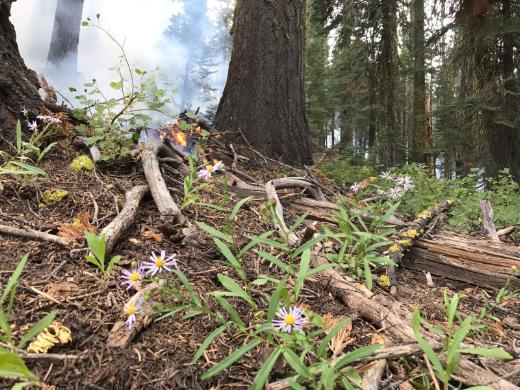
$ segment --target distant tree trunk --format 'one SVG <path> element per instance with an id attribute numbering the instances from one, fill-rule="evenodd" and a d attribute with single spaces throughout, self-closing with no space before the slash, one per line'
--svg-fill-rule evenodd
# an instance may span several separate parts
<path id="1" fill-rule="evenodd" d="M 396 161 L 397 143 L 397 129 L 396 98 L 395 93 L 397 86 L 397 22 L 396 18 L 397 4 L 397 0 L 385 0 L 381 2 L 382 6 L 382 15 L 383 21 L 381 41 L 382 47 L 381 58 L 382 80 L 383 119 L 383 123 L 385 130 L 383 147 L 384 151 L 384 161 L 385 165 L 390 166 L 394 165 Z"/>
<path id="2" fill-rule="evenodd" d="M 222 131 L 242 132 L 249 142 L 262 153 L 295 165 L 310 164 L 312 160 L 310 146 L 308 139 L 308 127 L 305 114 L 304 67 L 305 2 L 290 0 L 264 1 L 253 0 L 239 0 L 236 5 L 233 32 L 233 51 L 226 86 L 216 116 L 215 127 Z"/>
<path id="3" fill-rule="evenodd" d="M 5 136 L 4 131 L 13 128 L 17 118 L 21 117 L 21 112 L 25 109 L 30 114 L 35 115 L 41 103 L 41 101 L 38 91 L 39 85 L 36 73 L 27 68 L 20 54 L 16 40 L 16 33 L 12 24 L 9 20 L 12 0 L 0 0 L 0 135 Z M 0 148 L 4 138 L 0 137 Z"/>
<path id="4" fill-rule="evenodd" d="M 414 80 L 413 95 L 413 127 L 412 158 L 415 162 L 422 163 L 426 163 L 427 141 L 427 122 L 425 108 L 426 110 L 426 94 L 425 71 L 425 47 L 424 24 L 424 0 L 412 0 L 413 13 L 412 11 L 413 22 Z"/>
<path id="5" fill-rule="evenodd" d="M 77 64 L 79 40 L 84 0 L 58 0 L 56 8 L 53 30 L 47 60 L 61 70 L 70 75 L 75 75 L 77 72 Z"/>

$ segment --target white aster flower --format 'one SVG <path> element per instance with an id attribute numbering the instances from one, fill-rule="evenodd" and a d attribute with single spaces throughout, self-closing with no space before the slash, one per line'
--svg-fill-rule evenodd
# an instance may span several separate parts
<path id="1" fill-rule="evenodd" d="M 176 255 L 174 254 L 166 258 L 166 252 L 162 249 L 159 257 L 153 251 L 150 257 L 150 261 L 143 264 L 143 268 L 148 275 L 154 275 L 160 273 L 164 270 L 170 272 L 173 270 L 169 267 L 177 267 Z"/>

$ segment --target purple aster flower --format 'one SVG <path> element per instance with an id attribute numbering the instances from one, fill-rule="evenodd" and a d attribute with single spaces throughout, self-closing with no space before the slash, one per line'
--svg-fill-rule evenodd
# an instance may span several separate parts
<path id="1" fill-rule="evenodd" d="M 34 122 L 30 122 L 28 125 L 29 130 L 34 131 L 36 131 L 38 129 L 38 125 L 36 121 L 32 121 Z"/>
<path id="2" fill-rule="evenodd" d="M 167 271 L 171 272 L 171 268 L 168 267 L 173 267 L 177 268 L 176 254 L 173 254 L 166 258 L 166 252 L 162 249 L 159 257 L 153 251 L 150 257 L 150 261 L 143 264 L 143 267 L 146 273 L 153 276 L 158 273 L 161 273 L 163 269 Z"/>
<path id="3" fill-rule="evenodd" d="M 380 177 L 381 179 L 386 180 L 393 180 L 393 178 L 392 174 L 388 171 L 384 172 L 380 175 Z"/>
<path id="4" fill-rule="evenodd" d="M 390 188 L 387 193 L 387 196 L 392 199 L 396 199 L 397 198 L 403 194 L 403 189 L 400 187 L 393 187 L 395 188 Z"/>
<path id="5" fill-rule="evenodd" d="M 212 176 L 212 174 L 223 169 L 224 165 L 222 161 L 215 161 L 215 165 L 208 164 L 205 169 L 202 169 L 198 171 L 198 176 L 199 178 L 203 178 L 205 180 L 209 180 Z"/>
<path id="6" fill-rule="evenodd" d="M 362 185 L 361 184 L 356 182 L 356 183 L 353 184 L 350 188 L 351 191 L 355 193 L 359 192 L 362 188 Z"/>
<path id="7" fill-rule="evenodd" d="M 123 270 L 122 281 L 123 285 L 127 286 L 126 290 L 132 289 L 138 290 L 141 285 L 141 281 L 144 274 L 143 266 L 139 263 L 138 265 L 131 268 L 131 270 Z"/>
<path id="8" fill-rule="evenodd" d="M 126 325 L 130 331 L 132 327 L 136 320 L 136 316 L 141 313 L 142 310 L 143 300 L 141 300 L 134 304 L 130 303 L 126 304 L 124 308 L 125 315 L 127 315 Z"/>
<path id="9" fill-rule="evenodd" d="M 284 330 L 289 333 L 295 330 L 297 331 L 301 331 L 306 323 L 308 323 L 308 319 L 304 317 L 302 309 L 297 307 L 291 306 L 288 312 L 285 307 L 279 309 L 275 316 L 280 319 L 273 320 L 273 327 L 279 331 Z"/>
<path id="10" fill-rule="evenodd" d="M 408 190 L 414 188 L 412 179 L 410 175 L 406 175 L 400 177 L 395 180 L 395 183 L 399 186 L 403 187 L 404 190 Z"/>

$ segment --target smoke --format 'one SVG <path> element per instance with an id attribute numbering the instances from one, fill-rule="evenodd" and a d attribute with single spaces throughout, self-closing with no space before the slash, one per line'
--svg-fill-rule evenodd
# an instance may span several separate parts
<path id="1" fill-rule="evenodd" d="M 190 34 L 183 34 L 183 41 L 178 41 L 166 33 L 171 26 L 173 16 L 182 17 L 184 10 L 181 2 L 169 0 L 85 0 L 83 15 L 83 19 L 90 18 L 96 22 L 96 15 L 100 13 L 100 24 L 110 32 L 119 42 L 124 43 L 125 51 L 132 64 L 142 69 L 151 70 L 159 66 L 163 85 L 174 85 L 178 91 L 182 86 L 186 65 L 193 44 L 190 40 Z M 118 79 L 109 69 L 119 62 L 120 50 L 107 36 L 97 29 L 90 27 L 81 27 L 78 57 L 78 73 L 71 77 L 66 77 L 66 72 L 53 72 L 47 63 L 47 58 L 56 8 L 56 0 L 25 0 L 15 2 L 12 7 L 12 21 L 16 29 L 18 42 L 22 56 L 29 67 L 48 76 L 50 82 L 67 96 L 69 86 L 81 87 L 84 82 L 94 79 L 111 94 L 109 83 Z M 225 80 L 210 77 L 209 81 L 216 84 L 211 86 L 219 91 L 217 101 L 205 102 L 199 97 L 194 97 L 193 105 L 205 107 L 218 102 Z M 208 0 L 208 20 L 214 21 L 218 11 L 229 2 L 222 0 Z M 214 27 L 212 22 L 202 26 L 195 20 L 193 25 L 186 28 L 203 29 L 210 35 Z M 219 60 L 219 68 L 216 74 L 222 75 L 228 67 L 223 54 Z M 179 102 L 180 96 L 174 96 L 175 101 Z"/>

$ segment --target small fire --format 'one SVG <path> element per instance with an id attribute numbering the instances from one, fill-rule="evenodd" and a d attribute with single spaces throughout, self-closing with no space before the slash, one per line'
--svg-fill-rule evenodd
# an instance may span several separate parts
<path id="1" fill-rule="evenodd" d="M 186 147 L 187 145 L 187 138 L 185 133 L 179 131 L 175 131 L 173 134 L 173 138 L 175 142 L 181 146 Z"/>

